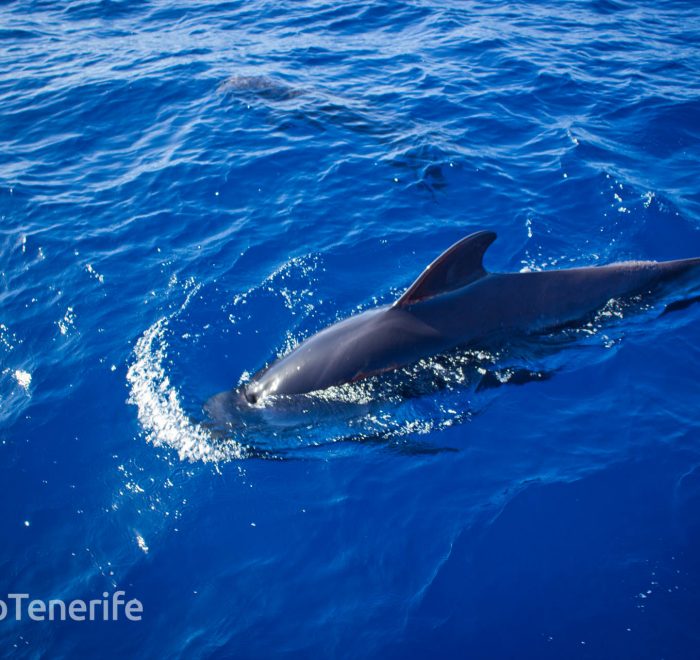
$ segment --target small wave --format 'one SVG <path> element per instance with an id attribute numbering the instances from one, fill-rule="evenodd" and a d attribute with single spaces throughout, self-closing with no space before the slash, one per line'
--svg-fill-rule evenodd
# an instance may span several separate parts
<path id="1" fill-rule="evenodd" d="M 244 446 L 232 439 L 215 439 L 210 432 L 190 419 L 184 410 L 177 390 L 172 384 L 164 368 L 168 345 L 166 335 L 169 318 L 164 316 L 151 326 L 137 341 L 134 350 L 134 361 L 129 368 L 126 377 L 131 390 L 128 402 L 137 407 L 139 422 L 145 433 L 146 441 L 157 447 L 168 447 L 177 451 L 180 461 L 215 463 L 246 458 L 247 452 Z"/>

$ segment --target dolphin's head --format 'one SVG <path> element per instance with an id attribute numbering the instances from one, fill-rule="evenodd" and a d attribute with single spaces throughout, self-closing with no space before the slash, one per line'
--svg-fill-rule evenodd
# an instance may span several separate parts
<path id="1" fill-rule="evenodd" d="M 210 397 L 203 405 L 203 409 L 209 420 L 216 426 L 227 427 L 238 426 L 240 421 L 247 421 L 261 414 L 269 395 L 277 393 L 273 389 L 277 384 L 277 379 L 263 378 L 269 369 L 263 369 L 251 379 L 240 384 L 234 388 L 223 391 Z"/>
<path id="2" fill-rule="evenodd" d="M 241 394 L 251 406 L 258 406 L 270 397 L 306 394 L 363 378 L 380 366 L 383 360 L 395 361 L 391 354 L 392 344 L 396 343 L 396 312 L 388 313 L 388 306 L 382 306 L 351 317 L 322 330 L 304 341 L 290 352 L 256 373 L 241 389 Z"/>
<path id="3" fill-rule="evenodd" d="M 280 412 L 278 418 L 309 403 L 307 398 L 301 405 L 298 397 L 334 386 L 359 380 L 382 370 L 387 361 L 391 364 L 405 362 L 405 354 L 396 351 L 395 346 L 407 334 L 401 324 L 407 314 L 402 311 L 390 311 L 387 305 L 358 314 L 327 328 L 307 339 L 286 355 L 274 361 L 237 388 L 220 393 L 208 400 L 204 407 L 206 413 L 217 424 L 230 427 L 244 421 L 262 417 L 269 420 L 273 415 L 272 408 Z"/>
<path id="4" fill-rule="evenodd" d="M 235 388 L 218 393 L 207 400 L 203 407 L 211 425 L 215 428 L 224 430 L 239 429 L 253 425 L 263 420 L 270 422 L 277 412 L 282 412 L 291 407 L 294 408 L 293 396 L 275 396 L 275 406 L 264 405 L 271 393 L 266 389 L 265 383 L 261 384 L 254 379 Z"/>
<path id="5" fill-rule="evenodd" d="M 309 423 L 309 415 L 313 413 L 315 420 L 324 413 L 327 404 L 322 401 L 320 403 L 306 397 L 284 394 L 269 394 L 256 386 L 256 381 L 252 381 L 248 384 L 213 395 L 203 406 L 207 419 L 205 426 L 217 434 L 244 433 L 245 438 L 256 437 L 261 433 L 266 433 L 270 428 L 281 429 L 295 428 Z M 270 405 L 272 399 L 275 405 Z"/>
<path id="6" fill-rule="evenodd" d="M 251 406 L 244 393 L 244 388 L 241 388 L 225 391 L 215 395 L 208 399 L 204 405 L 204 410 L 212 422 L 218 426 L 226 427 L 236 423 L 250 410 Z"/>

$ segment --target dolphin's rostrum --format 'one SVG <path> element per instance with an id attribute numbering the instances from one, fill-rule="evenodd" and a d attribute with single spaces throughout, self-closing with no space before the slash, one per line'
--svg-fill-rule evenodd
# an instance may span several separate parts
<path id="1" fill-rule="evenodd" d="M 490 231 L 479 231 L 457 242 L 434 261 L 395 303 L 366 311 L 330 326 L 309 338 L 288 354 L 259 372 L 237 392 L 227 392 L 212 398 L 206 406 L 211 415 L 226 400 L 235 399 L 256 405 L 272 395 L 302 394 L 358 380 L 412 363 L 422 358 L 462 346 L 477 346 L 515 335 L 541 332 L 578 321 L 602 308 L 610 300 L 660 291 L 665 284 L 700 271 L 700 258 L 662 262 L 632 261 L 601 266 L 519 273 L 489 273 L 483 267 L 483 255 L 497 235 Z"/>

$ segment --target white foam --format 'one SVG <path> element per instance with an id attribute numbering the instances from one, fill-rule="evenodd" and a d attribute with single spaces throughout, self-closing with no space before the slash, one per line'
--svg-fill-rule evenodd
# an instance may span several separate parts
<path id="1" fill-rule="evenodd" d="M 76 315 L 73 307 L 69 306 L 66 311 L 63 318 L 57 322 L 61 335 L 66 335 L 74 329 L 75 325 Z"/>
<path id="2" fill-rule="evenodd" d="M 145 553 L 143 554 L 148 554 L 149 548 L 145 541 L 145 540 L 141 534 L 137 533 L 136 536 L 136 541 L 139 548 L 141 550 Z"/>
<path id="3" fill-rule="evenodd" d="M 14 377 L 17 383 L 27 392 L 31 383 L 32 377 L 30 373 L 23 370 L 17 369 L 14 373 Z"/>
<path id="4" fill-rule="evenodd" d="M 172 385 L 164 367 L 167 354 L 166 330 L 169 318 L 164 317 L 151 326 L 138 340 L 134 349 L 135 360 L 129 368 L 126 376 L 130 389 L 129 402 L 137 407 L 139 422 L 145 433 L 146 440 L 157 447 L 168 447 L 176 451 L 181 461 L 222 462 L 244 458 L 247 454 L 243 446 L 233 440 L 214 439 L 208 431 L 190 419 L 182 407 L 177 389 Z"/>

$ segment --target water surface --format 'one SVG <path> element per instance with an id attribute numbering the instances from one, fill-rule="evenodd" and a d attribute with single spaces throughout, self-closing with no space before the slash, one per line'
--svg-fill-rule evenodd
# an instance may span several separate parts
<path id="1" fill-rule="evenodd" d="M 699 306 L 661 317 L 658 302 L 630 312 L 616 308 L 563 339 L 420 365 L 392 385 L 340 393 L 300 420 L 272 414 L 221 439 L 203 423 L 202 404 L 324 326 L 357 311 L 392 301 L 438 253 L 472 230 L 494 229 L 500 237 L 487 254 L 488 269 L 509 271 L 700 255 L 700 13 L 692 2 L 355 2 L 3 2 L 0 11 L 0 405 L 0 596 L 18 590 L 39 598 L 89 598 L 121 588 L 145 604 L 142 623 L 50 624 L 0 622 L 0 655 L 27 657 L 424 657 L 429 654 L 477 658 L 696 658 L 700 604 Z M 519 385 L 507 382 L 520 369 L 548 375 Z M 401 389 L 426 380 L 435 388 Z"/>

